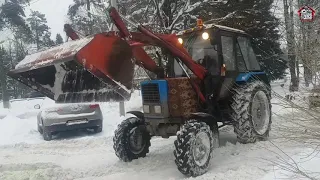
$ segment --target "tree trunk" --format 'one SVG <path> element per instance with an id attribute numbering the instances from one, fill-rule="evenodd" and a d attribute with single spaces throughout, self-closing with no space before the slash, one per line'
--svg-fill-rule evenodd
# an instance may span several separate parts
<path id="1" fill-rule="evenodd" d="M 304 23 L 300 23 L 300 32 L 302 36 L 302 40 L 298 43 L 302 44 L 299 46 L 301 47 L 300 50 L 299 54 L 301 58 L 303 64 L 304 74 L 303 74 L 305 82 L 305 86 L 308 87 L 310 83 L 314 83 L 312 81 L 312 67 L 313 62 L 311 58 L 310 57 L 310 53 L 312 52 L 308 52 L 308 48 L 310 45 L 309 39 L 309 35 L 307 35 L 307 31 L 306 27 Z M 300 0 L 298 0 L 298 8 L 302 7 L 305 4 L 309 4 L 309 1 L 307 0 L 304 3 Z"/>
<path id="2" fill-rule="evenodd" d="M 10 106 L 9 99 L 10 101 L 9 95 L 7 90 L 6 73 L 4 67 L 4 58 L 2 55 L 0 58 L 0 82 L 2 90 L 2 94 L 3 108 L 9 109 L 10 107 Z"/>
<path id="3" fill-rule="evenodd" d="M 38 22 L 36 19 L 36 26 L 35 30 L 36 38 L 36 42 L 37 50 L 40 50 L 40 43 L 38 29 Z"/>
<path id="4" fill-rule="evenodd" d="M 289 67 L 291 76 L 291 80 L 290 89 L 289 87 L 290 92 L 297 91 L 298 91 L 299 84 L 296 72 L 296 64 L 295 45 L 294 31 L 293 12 L 292 1 L 290 0 L 289 1 L 291 6 L 289 6 L 288 1 L 288 0 L 283 0 L 284 6 L 284 12 L 286 29 L 287 39 L 288 55 L 289 63 Z M 289 13 L 289 9 L 290 7 L 290 15 Z"/>
<path id="5" fill-rule="evenodd" d="M 91 36 L 93 33 L 93 24 L 94 26 L 91 14 L 91 7 L 90 0 L 87 0 L 86 4 L 87 6 L 87 12 L 89 19 L 89 25 L 88 29 Z"/>

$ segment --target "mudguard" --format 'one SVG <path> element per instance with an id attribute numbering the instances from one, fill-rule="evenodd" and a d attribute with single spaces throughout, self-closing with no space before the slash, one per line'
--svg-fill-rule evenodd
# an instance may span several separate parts
<path id="1" fill-rule="evenodd" d="M 195 119 L 206 123 L 211 127 L 217 126 L 217 122 L 218 122 L 216 117 L 210 114 L 202 112 L 198 112 L 196 113 L 192 113 L 190 117 L 190 119 Z"/>
<path id="2" fill-rule="evenodd" d="M 127 113 L 127 114 L 131 114 L 144 121 L 145 120 L 144 115 L 145 114 L 139 111 L 130 111 L 128 112 Z"/>

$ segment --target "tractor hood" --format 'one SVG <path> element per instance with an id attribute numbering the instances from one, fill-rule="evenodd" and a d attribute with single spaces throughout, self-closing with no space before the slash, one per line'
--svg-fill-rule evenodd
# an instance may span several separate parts
<path id="1" fill-rule="evenodd" d="M 71 41 L 37 53 L 26 56 L 15 68 L 8 73 L 9 76 L 32 88 L 40 92 L 59 103 L 99 102 L 114 101 L 124 101 L 130 99 L 134 69 L 134 61 L 132 61 L 132 51 L 129 44 L 125 41 L 117 37 L 101 33 L 93 36 Z"/>

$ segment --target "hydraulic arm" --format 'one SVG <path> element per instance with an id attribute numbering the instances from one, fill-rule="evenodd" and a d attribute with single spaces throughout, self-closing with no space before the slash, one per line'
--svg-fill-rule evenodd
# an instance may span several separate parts
<path id="1" fill-rule="evenodd" d="M 139 58 L 138 64 L 152 64 L 151 61 L 155 64 L 154 62 L 141 47 L 134 47 L 137 46 L 150 45 L 159 46 L 166 49 L 175 57 L 176 57 L 184 63 L 201 81 L 203 81 L 208 71 L 202 66 L 193 61 L 191 57 L 186 50 L 182 45 L 178 43 L 178 37 L 173 34 L 168 35 L 162 34 L 156 34 L 150 31 L 142 25 L 137 25 L 129 21 L 128 22 L 132 25 L 136 27 L 142 34 L 138 33 L 133 33 L 129 32 L 121 18 L 115 8 L 111 8 L 109 12 L 110 12 L 110 16 L 120 32 L 120 37 L 131 40 L 130 45 L 134 46 L 133 51 L 134 56 Z M 191 84 L 199 96 L 202 102 L 205 102 L 205 98 L 198 85 L 190 80 Z M 154 66 L 151 67 L 154 68 Z"/>
<path id="2" fill-rule="evenodd" d="M 115 8 L 111 8 L 108 13 L 119 31 L 105 32 L 81 38 L 67 23 L 64 27 L 65 33 L 73 40 L 61 45 L 26 56 L 16 67 L 16 68 L 8 73 L 9 76 L 31 87 L 40 91 L 57 102 L 72 102 L 109 101 L 121 101 L 130 99 L 135 64 L 157 74 L 159 78 L 165 78 L 163 68 L 157 65 L 155 61 L 149 56 L 143 48 L 145 46 L 157 46 L 164 49 L 181 64 L 185 64 L 202 83 L 207 74 L 207 70 L 202 66 L 193 61 L 191 57 L 181 43 L 179 43 L 178 38 L 175 34 L 158 34 L 152 32 L 142 25 L 138 25 L 124 18 L 128 23 L 137 28 L 139 32 L 130 32 L 126 26 L 120 15 Z M 197 93 L 201 101 L 205 102 L 204 96 L 200 89 L 200 86 L 189 78 L 190 82 Z M 134 57 L 135 61 L 131 61 Z M 43 76 L 44 72 L 47 76 Z"/>

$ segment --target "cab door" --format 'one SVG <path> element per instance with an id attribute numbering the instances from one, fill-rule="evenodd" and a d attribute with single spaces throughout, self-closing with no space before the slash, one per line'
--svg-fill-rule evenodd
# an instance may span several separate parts
<path id="1" fill-rule="evenodd" d="M 236 60 L 236 45 L 235 47 L 236 42 L 236 38 L 234 33 L 226 32 L 221 31 L 221 36 L 220 36 L 222 60 L 222 67 L 224 70 L 225 74 L 222 73 L 223 78 L 223 82 L 221 88 L 220 94 L 220 98 L 223 98 L 229 96 L 231 89 L 233 86 L 235 82 L 235 80 L 238 74 L 238 70 Z"/>

